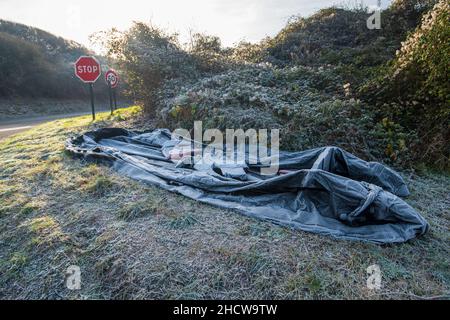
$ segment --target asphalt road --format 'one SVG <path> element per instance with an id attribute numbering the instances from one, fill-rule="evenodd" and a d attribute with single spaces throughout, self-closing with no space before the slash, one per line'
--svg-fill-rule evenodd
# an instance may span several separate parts
<path id="1" fill-rule="evenodd" d="M 50 121 L 55 120 L 90 114 L 90 112 L 79 112 L 81 113 L 62 114 L 58 115 L 54 115 L 35 117 L 27 117 L 21 118 L 5 121 L 0 121 L 0 140 L 12 135 L 29 129 L 36 126 Z M 97 110 L 99 113 L 106 110 Z"/>

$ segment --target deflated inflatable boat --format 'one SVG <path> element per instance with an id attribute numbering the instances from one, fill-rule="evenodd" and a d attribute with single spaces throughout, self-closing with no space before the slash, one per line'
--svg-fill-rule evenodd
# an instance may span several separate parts
<path id="1" fill-rule="evenodd" d="M 298 152 L 279 152 L 279 171 L 270 177 L 259 174 L 262 165 L 245 162 L 234 166 L 217 164 L 205 166 L 183 162 L 183 149 L 179 148 L 183 141 L 172 137 L 171 132 L 166 129 L 160 129 L 150 132 L 138 133 L 116 128 L 104 128 L 66 141 L 66 149 L 73 154 L 83 157 L 89 160 L 106 162 L 121 174 L 183 195 L 198 201 L 225 208 L 234 209 L 246 215 L 296 229 L 333 236 L 340 239 L 357 240 L 383 244 L 388 243 L 403 242 L 423 234 L 428 230 L 428 223 L 410 206 L 400 198 L 410 195 L 408 189 L 400 175 L 391 169 L 379 163 L 364 161 L 337 147 L 326 147 Z M 189 152 L 189 157 L 193 158 L 194 152 Z"/>

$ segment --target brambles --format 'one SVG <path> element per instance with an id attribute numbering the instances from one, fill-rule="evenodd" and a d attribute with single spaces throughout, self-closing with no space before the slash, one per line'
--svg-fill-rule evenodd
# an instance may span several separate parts
<path id="1" fill-rule="evenodd" d="M 362 92 L 376 107 L 382 116 L 388 116 L 404 128 L 404 132 L 417 135 L 418 141 L 410 146 L 413 161 L 431 163 L 439 167 L 449 167 L 450 151 L 448 143 L 450 139 L 450 110 L 449 106 L 450 98 L 450 83 L 448 79 L 448 71 L 450 67 L 450 5 L 445 1 L 439 1 L 430 12 L 424 15 L 421 25 L 410 35 L 397 52 L 396 58 L 387 66 L 382 69 L 383 73 L 366 87 Z"/>
<path id="2" fill-rule="evenodd" d="M 148 114 L 157 119 L 159 126 L 191 128 L 195 120 L 202 120 L 205 128 L 277 128 L 281 130 L 281 147 L 285 149 L 303 149 L 331 144 L 339 146 L 366 158 L 407 166 L 428 163 L 442 168 L 448 166 L 448 106 L 450 88 L 446 73 L 449 68 L 448 39 L 448 5 L 441 1 L 432 9 L 436 1 L 399 0 L 382 12 L 382 30 L 368 30 L 365 23 L 369 15 L 365 8 L 330 8 L 322 10 L 308 18 L 294 17 L 274 38 L 267 38 L 256 44 L 242 42 L 231 48 L 223 48 L 218 37 L 194 33 L 188 46 L 179 45 L 177 35 L 167 33 L 153 26 L 137 23 L 127 32 L 112 31 L 107 38 L 108 55 L 118 60 L 119 64 L 129 77 L 132 96 L 142 101 Z M 424 13 L 423 25 L 402 45 L 402 41 L 418 26 Z"/>
<path id="3" fill-rule="evenodd" d="M 108 55 L 115 60 L 119 69 L 126 73 L 129 90 L 128 94 L 136 100 L 141 102 L 147 112 L 152 114 L 156 111 L 157 99 L 157 93 L 165 80 L 175 78 L 180 78 L 195 77 L 196 70 L 193 66 L 193 58 L 188 54 L 182 50 L 178 42 L 176 34 L 170 34 L 154 26 L 143 23 L 136 23 L 126 32 L 121 32 L 114 29 L 104 34 L 97 35 L 96 41 L 100 41 L 106 47 Z"/>

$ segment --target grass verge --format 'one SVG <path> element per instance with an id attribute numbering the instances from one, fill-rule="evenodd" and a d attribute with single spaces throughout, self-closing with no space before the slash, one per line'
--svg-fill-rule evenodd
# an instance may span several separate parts
<path id="1" fill-rule="evenodd" d="M 94 299 L 157 299 L 161 298 L 176 299 L 298 299 L 325 298 L 364 299 L 401 298 L 424 299 L 449 297 L 450 272 L 448 244 L 449 240 L 450 176 L 429 172 L 421 175 L 403 173 L 413 195 L 407 200 L 431 223 L 431 231 L 423 237 L 404 244 L 383 246 L 345 241 L 284 228 L 245 217 L 233 212 L 198 203 L 192 200 L 120 176 L 109 168 L 71 158 L 64 152 L 64 141 L 69 136 L 102 126 L 143 127 L 131 119 L 140 110 L 136 107 L 118 110 L 113 116 L 103 112 L 93 124 L 88 116 L 55 121 L 0 141 L 0 298 Z M 378 292 L 367 289 L 367 267 L 378 263 L 382 272 L 382 288 Z M 81 268 L 81 290 L 71 291 L 65 287 L 66 269 L 73 264 Z"/>

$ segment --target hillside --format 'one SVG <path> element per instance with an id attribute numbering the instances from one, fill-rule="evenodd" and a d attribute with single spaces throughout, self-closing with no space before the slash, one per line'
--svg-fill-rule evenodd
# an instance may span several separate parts
<path id="1" fill-rule="evenodd" d="M 17 23 L 0 20 L 0 99 L 32 98 L 76 99 L 88 97 L 88 90 L 73 74 L 73 62 L 81 55 L 92 54 L 86 48 L 75 42 L 58 37 L 42 30 Z M 102 80 L 97 83 L 99 97 L 106 97 L 106 87 Z"/>
<path id="2" fill-rule="evenodd" d="M 131 92 L 143 105 L 149 117 L 157 117 L 160 126 L 191 128 L 194 120 L 204 120 L 204 128 L 281 128 L 281 148 L 295 150 L 333 144 L 371 160 L 385 161 L 391 165 L 416 168 L 424 164 L 444 168 L 450 167 L 448 113 L 438 111 L 448 109 L 448 60 L 437 57 L 448 57 L 448 5 L 445 1 L 425 0 L 397 0 L 387 9 L 381 12 L 382 30 L 369 30 L 366 25 L 369 15 L 364 8 L 344 8 L 334 7 L 322 10 L 307 18 L 293 18 L 275 37 L 265 39 L 256 44 L 241 43 L 231 48 L 222 48 L 218 38 L 210 35 L 194 34 L 188 47 L 180 45 L 176 35 L 168 33 L 152 25 L 137 23 L 127 32 L 112 31 L 107 35 L 106 46 L 111 56 L 118 57 L 117 65 L 129 78 Z M 409 51 L 404 47 L 415 38 L 423 39 L 429 43 L 419 46 L 414 55 L 428 52 L 436 54 L 423 55 L 421 62 L 415 61 L 408 70 L 421 70 L 421 72 L 406 72 L 395 84 L 382 77 L 394 74 L 396 61 Z M 421 84 L 439 85 L 439 91 L 423 90 L 421 97 L 414 94 L 403 95 L 397 94 L 417 80 L 418 76 Z M 435 119 L 441 114 L 439 121 L 408 120 L 405 114 L 421 114 L 426 119 Z M 400 88 L 389 95 L 390 88 Z"/>
<path id="3" fill-rule="evenodd" d="M 29 43 L 34 44 L 41 49 L 43 53 L 53 58 L 59 59 L 68 62 L 72 61 L 81 55 L 88 54 L 89 50 L 77 42 L 59 37 L 40 29 L 18 23 L 0 19 L 0 33 L 5 33 L 9 35 L 23 40 Z"/>

